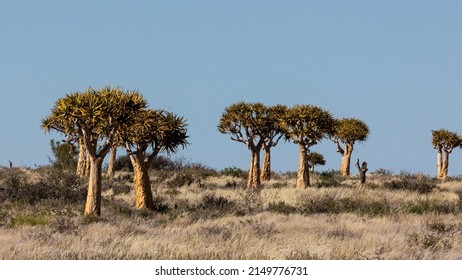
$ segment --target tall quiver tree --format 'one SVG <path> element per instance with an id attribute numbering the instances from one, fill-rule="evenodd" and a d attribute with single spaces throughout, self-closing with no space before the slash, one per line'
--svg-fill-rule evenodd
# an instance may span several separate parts
<path id="1" fill-rule="evenodd" d="M 250 164 L 247 187 L 250 188 L 258 188 L 261 186 L 260 175 L 260 154 L 263 144 L 262 129 L 266 123 L 264 120 L 266 108 L 262 103 L 250 103 L 240 102 L 227 107 L 221 117 L 218 127 L 219 132 L 224 133 L 231 134 L 231 139 L 245 144 L 251 152 Z"/>
<path id="2" fill-rule="evenodd" d="M 68 138 L 77 139 L 83 139 L 83 143 L 90 159 L 90 169 L 87 198 L 84 213 L 87 216 L 101 216 L 101 183 L 102 165 L 104 158 L 109 151 L 113 144 L 114 138 L 118 131 L 122 131 L 128 129 L 132 124 L 136 113 L 147 106 L 147 102 L 138 92 L 134 91 L 124 92 L 122 88 L 117 87 L 113 88 L 107 86 L 97 90 L 90 88 L 86 91 L 82 93 L 75 93 L 69 94 L 57 101 L 50 115 L 42 121 L 42 128 L 47 131 L 54 130 L 64 133 Z"/>
<path id="3" fill-rule="evenodd" d="M 358 119 L 352 118 L 345 118 L 337 121 L 337 128 L 333 140 L 336 143 L 338 151 L 341 154 L 342 158 L 340 169 L 342 176 L 350 176 L 350 170 L 351 156 L 353 152 L 355 142 L 359 142 L 366 141 L 369 134 L 369 127 L 362 121 Z"/>
<path id="4" fill-rule="evenodd" d="M 167 111 L 147 109 L 140 112 L 136 115 L 136 122 L 128 129 L 119 134 L 117 143 L 124 143 L 134 169 L 134 182 L 136 199 L 135 204 L 136 209 L 154 209 L 153 199 L 148 171 L 149 167 L 160 152 L 175 153 L 179 147 L 184 147 L 188 144 L 186 124 L 184 118 Z"/>
<path id="5" fill-rule="evenodd" d="M 433 147 L 437 150 L 437 179 L 446 179 L 448 175 L 449 158 L 449 154 L 453 151 L 454 148 L 462 145 L 462 139 L 457 133 L 448 131 L 443 129 L 438 130 L 432 130 L 432 143 Z"/>
<path id="6" fill-rule="evenodd" d="M 333 136 L 335 132 L 335 120 L 332 116 L 331 113 L 319 107 L 311 105 L 297 105 L 288 110 L 282 121 L 282 126 L 286 139 L 291 141 L 299 146 L 299 163 L 297 175 L 296 187 L 303 189 L 310 186 L 308 155 L 311 147 L 315 145 L 325 138 Z"/>
<path id="7" fill-rule="evenodd" d="M 266 111 L 263 120 L 262 132 L 264 156 L 261 171 L 260 179 L 262 182 L 271 180 L 271 149 L 277 145 L 279 141 L 283 136 L 281 125 L 281 121 L 288 109 L 287 106 L 281 105 L 275 105 L 266 108 Z"/>

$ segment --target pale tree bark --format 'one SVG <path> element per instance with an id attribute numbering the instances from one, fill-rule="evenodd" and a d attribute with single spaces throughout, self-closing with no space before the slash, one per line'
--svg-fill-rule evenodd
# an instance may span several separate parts
<path id="1" fill-rule="evenodd" d="M 78 148 L 79 154 L 78 152 L 77 166 L 77 170 L 76 172 L 79 177 L 84 177 L 85 169 L 86 152 L 84 144 L 82 139 L 80 138 L 78 142 Z"/>
<path id="2" fill-rule="evenodd" d="M 450 152 L 446 151 L 445 150 L 443 157 L 443 159 L 441 171 L 441 179 L 445 180 L 448 176 L 449 157 Z"/>
<path id="3" fill-rule="evenodd" d="M 340 167 L 340 171 L 343 177 L 347 177 L 350 176 L 351 157 L 353 150 L 353 144 L 349 143 L 344 143 L 344 148 L 340 147 L 339 140 L 336 140 L 338 151 L 341 154 L 342 158 Z"/>
<path id="4" fill-rule="evenodd" d="M 437 147 L 437 178 L 443 180 L 445 180 L 448 176 L 449 159 L 449 155 L 452 151 L 454 149 L 450 148 Z"/>
<path id="5" fill-rule="evenodd" d="M 271 147 L 267 146 L 265 146 L 264 149 L 264 155 L 262 167 L 261 171 L 260 180 L 262 182 L 269 181 L 271 178 Z"/>
<path id="6" fill-rule="evenodd" d="M 84 213 L 85 216 L 101 216 L 101 198 L 102 180 L 101 182 L 102 174 L 102 164 L 106 155 L 109 151 L 113 140 L 113 136 L 111 135 L 108 140 L 106 144 L 98 151 L 97 147 L 99 143 L 95 140 L 93 140 L 91 134 L 84 130 L 82 130 L 83 134 L 84 145 L 86 148 L 87 156 L 90 160 L 90 171 L 88 185 L 88 190 L 86 203 Z"/>
<path id="7" fill-rule="evenodd" d="M 300 144 L 299 145 L 299 162 L 297 174 L 296 188 L 303 189 L 310 187 L 309 167 L 308 158 L 308 150 L 304 145 Z"/>
<path id="8" fill-rule="evenodd" d="M 345 176 L 350 176 L 350 171 L 351 157 L 353 149 L 349 147 L 348 146 L 345 150 L 344 154 L 342 154 L 342 159 L 340 169 L 342 176 L 347 177 Z"/>
<path id="9" fill-rule="evenodd" d="M 91 161 L 88 190 L 84 213 L 85 216 L 95 216 L 93 215 L 100 216 L 101 214 L 101 189 L 102 185 L 101 181 L 102 167 L 103 158 L 99 157 L 93 157 L 89 160 Z"/>
<path id="10" fill-rule="evenodd" d="M 114 176 L 115 174 L 115 164 L 116 160 L 117 148 L 116 147 L 112 147 L 110 151 L 110 156 L 108 165 L 108 169 L 107 174 L 110 176 Z"/>
<path id="11" fill-rule="evenodd" d="M 443 148 L 439 147 L 437 149 L 437 178 L 439 179 L 443 179 L 444 176 L 443 175 L 442 168 L 443 170 L 443 162 L 442 149 Z"/>
<path id="12" fill-rule="evenodd" d="M 77 163 L 77 176 L 81 178 L 88 177 L 90 173 L 90 164 L 91 166 L 90 159 L 86 147 L 82 138 L 80 138 L 78 142 L 79 150 L 78 158 Z"/>
<path id="13" fill-rule="evenodd" d="M 136 200 L 135 201 L 135 209 L 149 209 L 154 210 L 153 196 L 152 194 L 150 180 L 148 172 L 148 165 L 143 156 L 138 155 L 134 154 L 129 156 L 132 163 L 134 170 L 134 183 Z"/>
<path id="14" fill-rule="evenodd" d="M 249 172 L 248 177 L 248 182 L 247 187 L 257 189 L 261 187 L 260 174 L 260 154 L 253 148 L 251 148 L 251 156 Z"/>

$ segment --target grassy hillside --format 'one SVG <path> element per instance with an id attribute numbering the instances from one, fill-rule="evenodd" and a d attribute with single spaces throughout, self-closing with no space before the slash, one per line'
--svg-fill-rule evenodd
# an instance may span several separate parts
<path id="1" fill-rule="evenodd" d="M 82 214 L 86 191 L 86 184 L 71 173 L 51 168 L 40 168 L 35 170 L 13 169 L 0 169 L 0 259 L 458 259 L 462 258 L 462 222 L 460 210 L 462 205 L 462 180 L 454 179 L 441 183 L 421 174 L 406 174 L 392 175 L 385 172 L 369 175 L 367 185 L 360 185 L 357 178 L 343 179 L 335 172 L 315 174 L 312 179 L 313 187 L 305 190 L 296 190 L 294 174 L 274 174 L 274 179 L 267 183 L 261 191 L 244 190 L 245 178 L 238 172 L 224 172 L 233 176 L 203 168 L 186 168 L 176 171 L 151 171 L 152 187 L 156 203 L 156 211 L 135 211 L 131 172 L 118 172 L 115 178 L 104 178 L 102 218 L 84 218 Z"/>

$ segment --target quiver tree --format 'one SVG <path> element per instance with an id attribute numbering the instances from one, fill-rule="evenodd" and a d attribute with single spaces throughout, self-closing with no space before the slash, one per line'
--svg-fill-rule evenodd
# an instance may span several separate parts
<path id="1" fill-rule="evenodd" d="M 449 155 L 455 147 L 459 147 L 462 143 L 462 139 L 457 133 L 448 131 L 443 129 L 438 130 L 432 130 L 432 143 L 433 147 L 437 150 L 437 179 L 443 179 L 447 178 L 448 174 L 449 159 Z"/>
<path id="2" fill-rule="evenodd" d="M 135 204 L 136 209 L 149 209 L 153 210 L 154 206 L 148 170 L 154 160 L 160 152 L 175 153 L 179 147 L 184 147 L 188 144 L 186 124 L 184 118 L 167 111 L 147 109 L 137 113 L 134 124 L 119 134 L 117 142 L 125 145 L 128 154 L 134 170 L 134 182 L 136 199 Z"/>
<path id="3" fill-rule="evenodd" d="M 115 144 L 112 148 L 111 146 L 110 152 L 107 174 L 109 176 L 114 176 L 115 174 L 115 166 L 117 154 L 117 147 Z"/>
<path id="4" fill-rule="evenodd" d="M 359 141 L 359 142 L 366 141 L 369 134 L 369 129 L 367 125 L 362 121 L 354 118 L 345 118 L 337 121 L 337 125 L 336 132 L 332 140 L 336 143 L 338 152 L 341 154 L 342 158 L 340 169 L 342 176 L 350 176 L 350 167 L 351 157 L 354 148 L 354 144 Z"/>
<path id="5" fill-rule="evenodd" d="M 263 121 L 261 133 L 262 133 L 264 155 L 260 178 L 262 182 L 265 181 L 269 181 L 271 178 L 271 148 L 275 147 L 283 136 L 282 130 L 280 127 L 280 121 L 287 112 L 287 107 L 283 105 L 273 105 L 275 106 L 266 107 L 266 111 L 263 117 Z"/>
<path id="6" fill-rule="evenodd" d="M 78 148 L 79 154 L 78 152 L 77 169 L 77 176 L 81 178 L 89 177 L 90 171 L 90 157 L 86 149 L 83 138 L 81 137 L 79 138 L 78 138 L 76 142 L 78 143 Z"/>
<path id="7" fill-rule="evenodd" d="M 311 172 L 314 172 L 314 169 L 316 165 L 319 165 L 324 166 L 326 163 L 326 161 L 323 155 L 319 153 L 315 152 L 309 152 L 308 157 L 308 163 L 311 169 Z"/>
<path id="8" fill-rule="evenodd" d="M 42 121 L 42 128 L 46 131 L 55 130 L 64 134 L 71 140 L 82 140 L 81 143 L 85 148 L 90 160 L 90 169 L 87 198 L 84 213 L 84 215 L 101 215 L 101 183 L 102 165 L 104 158 L 109 151 L 113 144 L 114 138 L 119 131 L 127 130 L 132 124 L 136 113 L 147 106 L 147 101 L 136 91 L 124 92 L 122 88 L 117 87 L 113 88 L 107 86 L 97 90 L 90 88 L 86 91 L 82 93 L 71 93 L 60 99 L 56 102 L 50 115 Z"/>
<path id="9" fill-rule="evenodd" d="M 231 139 L 235 141 L 243 143 L 247 146 L 251 153 L 250 164 L 247 187 L 250 188 L 258 188 L 261 186 L 260 175 L 260 153 L 263 145 L 264 139 L 262 136 L 262 129 L 266 126 L 265 117 L 266 107 L 260 103 L 250 103 L 240 102 L 227 107 L 221 117 L 218 127 L 219 132 L 224 133 L 231 134 Z"/>
<path id="10" fill-rule="evenodd" d="M 281 123 L 286 139 L 293 142 L 299 146 L 299 163 L 297 175 L 296 187 L 302 189 L 310 186 L 308 155 L 311 147 L 315 145 L 323 139 L 332 136 L 335 132 L 335 120 L 332 116 L 331 113 L 319 107 L 311 105 L 297 105 L 288 110 Z"/>

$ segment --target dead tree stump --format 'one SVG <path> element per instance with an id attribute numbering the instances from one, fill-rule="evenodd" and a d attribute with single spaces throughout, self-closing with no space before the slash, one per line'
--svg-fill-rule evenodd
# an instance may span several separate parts
<path id="1" fill-rule="evenodd" d="M 360 180 L 361 184 L 365 184 L 366 180 L 366 173 L 368 170 L 367 166 L 367 162 L 363 162 L 361 166 L 360 166 L 359 162 L 359 158 L 356 163 L 356 166 L 359 172 L 360 176 Z"/>

